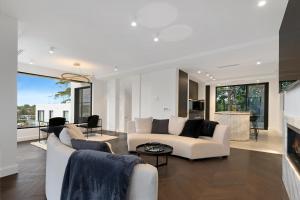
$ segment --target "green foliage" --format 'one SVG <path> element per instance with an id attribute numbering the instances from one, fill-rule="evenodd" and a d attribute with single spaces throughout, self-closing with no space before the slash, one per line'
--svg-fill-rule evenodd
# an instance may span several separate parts
<path id="1" fill-rule="evenodd" d="M 35 119 L 35 114 L 36 106 L 34 105 L 30 106 L 32 105 L 24 104 L 26 105 L 18 106 L 17 107 L 17 118 L 18 128 L 19 126 L 21 127 L 25 126 L 30 125 L 30 121 L 34 121 Z"/>
<path id="2" fill-rule="evenodd" d="M 61 103 L 65 103 L 69 101 L 70 101 L 71 93 L 70 82 L 65 80 L 60 80 L 56 82 L 57 85 L 61 85 L 59 86 L 63 89 L 62 90 L 57 92 L 54 96 L 55 99 L 61 98 L 62 99 Z"/>
<path id="3" fill-rule="evenodd" d="M 246 94 L 246 87 L 242 85 L 240 86 L 233 86 L 217 87 L 216 94 L 216 110 L 217 112 L 224 111 L 245 111 L 246 109 L 246 99 L 247 101 Z"/>
<path id="4" fill-rule="evenodd" d="M 291 81 L 280 81 L 280 92 L 287 90 L 290 85 L 296 81 L 293 80 Z"/>
<path id="5" fill-rule="evenodd" d="M 262 105 L 264 97 L 264 85 L 255 84 L 253 85 L 241 85 L 233 86 L 217 87 L 216 90 L 216 110 L 217 112 L 228 111 L 247 111 L 260 112 Z M 247 89 L 248 91 L 248 97 L 247 94 Z"/>
<path id="6" fill-rule="evenodd" d="M 23 115 L 35 115 L 35 112 L 36 106 L 34 105 L 31 106 L 31 105 L 26 104 L 22 106 L 17 106 L 17 112 L 18 116 Z"/>

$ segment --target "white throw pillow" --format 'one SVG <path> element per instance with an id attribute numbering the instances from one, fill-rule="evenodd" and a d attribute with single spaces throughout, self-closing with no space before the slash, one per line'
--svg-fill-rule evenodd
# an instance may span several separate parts
<path id="1" fill-rule="evenodd" d="M 151 117 L 147 118 L 135 118 L 135 123 L 136 133 L 151 133 L 152 125 L 153 118 Z"/>
<path id="2" fill-rule="evenodd" d="M 170 134 L 176 135 L 180 135 L 180 134 L 182 131 L 184 127 L 185 123 L 187 119 L 188 118 L 177 117 L 171 116 L 169 120 L 169 124 L 168 129 Z"/>
<path id="3" fill-rule="evenodd" d="M 68 146 L 72 147 L 70 133 L 69 135 L 68 128 L 64 128 L 61 132 L 59 136 L 60 141 L 64 144 Z"/>
<path id="4" fill-rule="evenodd" d="M 68 130 L 69 134 L 72 139 L 85 139 L 85 138 L 80 128 L 79 129 L 76 125 L 72 124 L 69 124 L 65 126 L 69 129 Z"/>

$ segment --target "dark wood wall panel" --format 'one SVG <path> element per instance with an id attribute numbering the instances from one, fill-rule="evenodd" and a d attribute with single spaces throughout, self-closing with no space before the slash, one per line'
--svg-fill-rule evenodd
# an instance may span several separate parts
<path id="1" fill-rule="evenodd" d="M 187 117 L 187 110 L 188 92 L 188 74 L 185 72 L 181 70 L 179 70 L 179 80 L 178 103 L 178 116 L 181 117 Z"/>
<path id="2" fill-rule="evenodd" d="M 299 23 L 300 17 L 300 0 L 289 0 L 289 2 L 282 22 L 279 35 L 279 77 L 280 81 L 289 80 L 300 80 L 300 21 Z"/>
<path id="3" fill-rule="evenodd" d="M 205 119 L 208 120 L 210 119 L 210 86 L 208 85 L 206 85 L 205 92 Z"/>
<path id="4" fill-rule="evenodd" d="M 189 81 L 189 99 L 196 100 L 198 100 L 198 87 L 199 87 L 197 82 L 190 80 Z"/>

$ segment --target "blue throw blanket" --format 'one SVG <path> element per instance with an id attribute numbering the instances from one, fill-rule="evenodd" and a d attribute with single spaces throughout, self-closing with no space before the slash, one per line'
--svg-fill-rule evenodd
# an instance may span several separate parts
<path id="1" fill-rule="evenodd" d="M 142 161 L 139 157 L 132 155 L 117 155 L 104 152 L 89 150 L 80 150 L 74 152 L 69 159 L 65 172 L 61 194 L 61 200 L 122 200 L 126 199 L 129 183 L 133 169 L 136 164 L 142 163 Z"/>

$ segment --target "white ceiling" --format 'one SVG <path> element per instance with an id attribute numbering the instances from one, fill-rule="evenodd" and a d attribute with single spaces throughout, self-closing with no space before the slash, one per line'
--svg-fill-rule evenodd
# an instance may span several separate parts
<path id="1" fill-rule="evenodd" d="M 19 20 L 19 49 L 25 50 L 19 57 L 20 65 L 33 61 L 35 65 L 67 71 L 74 71 L 72 64 L 79 61 L 84 72 L 95 75 L 100 78 L 123 74 L 144 69 L 167 67 L 180 67 L 200 78 L 205 80 L 205 76 L 199 76 L 195 73 L 200 70 L 214 75 L 218 80 L 230 78 L 275 74 L 278 69 L 278 32 L 288 0 L 267 0 L 266 6 L 259 8 L 257 4 L 258 0 L 172 0 L 167 1 L 133 0 L 124 1 L 118 0 L 91 0 L 85 1 L 63 0 L 0 0 L 0 10 Z M 217 66 L 240 64 L 239 66 L 221 69 Z M 134 28 L 130 26 L 130 22 L 135 19 L 138 23 L 138 27 Z M 47 52 L 51 46 L 56 48 L 55 54 L 51 55 Z M 155 35 L 161 39 L 158 43 L 152 42 Z M 261 65 L 255 65 L 257 60 L 263 61 Z M 118 66 L 119 71 L 114 73 L 114 66 Z"/>

